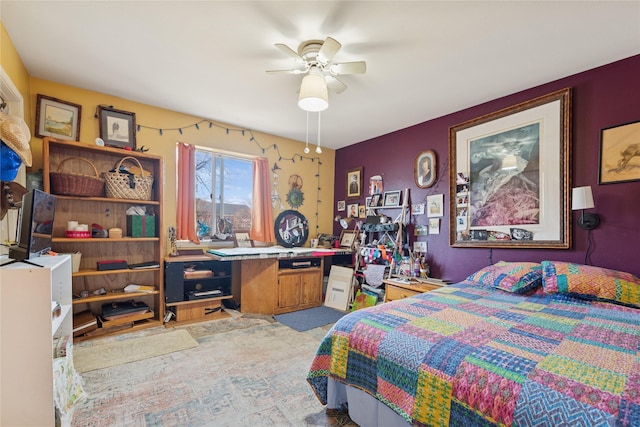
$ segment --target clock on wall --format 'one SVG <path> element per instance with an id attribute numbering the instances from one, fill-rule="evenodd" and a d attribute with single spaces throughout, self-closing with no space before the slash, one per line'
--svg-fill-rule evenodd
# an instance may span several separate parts
<path id="1" fill-rule="evenodd" d="M 279 214 L 275 221 L 274 229 L 277 243 L 285 247 L 300 247 L 305 243 L 308 237 L 308 221 L 300 212 L 293 210 L 286 210 Z"/>

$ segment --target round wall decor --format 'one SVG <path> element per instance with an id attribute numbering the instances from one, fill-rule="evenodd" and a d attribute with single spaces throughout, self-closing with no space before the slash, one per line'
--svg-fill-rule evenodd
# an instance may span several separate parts
<path id="1" fill-rule="evenodd" d="M 274 229 L 277 243 L 285 247 L 300 247 L 305 243 L 308 237 L 308 221 L 300 212 L 293 210 L 286 210 L 279 214 L 275 221 Z"/>

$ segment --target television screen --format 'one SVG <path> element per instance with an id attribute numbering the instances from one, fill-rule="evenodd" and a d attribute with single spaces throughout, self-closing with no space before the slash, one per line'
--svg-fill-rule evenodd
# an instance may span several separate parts
<path id="1" fill-rule="evenodd" d="M 18 236 L 17 247 L 14 247 L 9 256 L 15 259 L 29 259 L 37 257 L 50 251 L 52 246 L 53 228 L 55 213 L 56 197 L 37 189 L 34 189 L 23 196 L 18 227 Z"/>

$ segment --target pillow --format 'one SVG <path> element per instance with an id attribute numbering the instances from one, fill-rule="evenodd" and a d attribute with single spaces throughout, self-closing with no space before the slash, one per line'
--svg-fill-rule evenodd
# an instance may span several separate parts
<path id="1" fill-rule="evenodd" d="M 491 287 L 514 293 L 525 293 L 541 285 L 542 281 L 542 267 L 540 263 L 526 262 L 510 262 L 500 261 L 492 265 L 484 268 L 469 276 L 467 280 L 483 286 Z"/>
<path id="2" fill-rule="evenodd" d="M 543 261 L 543 291 L 548 294 L 561 293 L 569 293 L 592 299 L 600 299 L 640 307 L 640 278 L 628 273 L 599 267 L 583 265 L 569 262 Z"/>

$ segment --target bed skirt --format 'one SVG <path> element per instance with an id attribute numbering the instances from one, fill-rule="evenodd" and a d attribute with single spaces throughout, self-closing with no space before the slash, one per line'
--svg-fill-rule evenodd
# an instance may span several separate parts
<path id="1" fill-rule="evenodd" d="M 410 427 L 410 425 L 399 415 L 387 406 L 362 390 L 355 388 L 333 380 L 329 377 L 327 392 L 327 407 L 333 409 L 339 409 L 347 406 L 351 420 L 361 427 Z"/>

